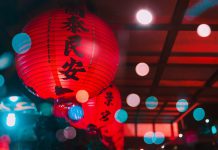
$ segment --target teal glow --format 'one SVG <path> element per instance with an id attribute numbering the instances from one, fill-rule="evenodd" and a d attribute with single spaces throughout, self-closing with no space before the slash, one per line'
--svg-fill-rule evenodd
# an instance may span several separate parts
<path id="1" fill-rule="evenodd" d="M 163 143 L 165 139 L 165 138 L 164 134 L 160 132 L 156 132 L 154 135 L 153 141 L 155 145 L 156 143 L 158 145 Z"/>
<path id="2" fill-rule="evenodd" d="M 217 129 L 215 125 L 214 124 L 211 128 L 212 134 L 216 134 L 217 133 Z"/>
<path id="3" fill-rule="evenodd" d="M 12 42 L 12 46 L 15 52 L 19 54 L 23 54 L 27 52 L 31 47 L 31 40 L 30 36 L 26 33 L 20 33 L 18 34 L 17 34 L 13 37 Z"/>
<path id="4" fill-rule="evenodd" d="M 9 52 L 4 52 L 0 57 L 0 70 L 6 69 L 7 68 L 11 66 L 14 60 L 14 57 L 12 52 L 8 51 Z"/>
<path id="5" fill-rule="evenodd" d="M 147 144 L 153 144 L 155 139 L 155 134 L 152 132 L 147 132 L 144 136 L 144 142 Z"/>
<path id="6" fill-rule="evenodd" d="M 5 79 L 3 75 L 0 75 L 0 87 L 2 87 L 4 85 L 5 81 Z"/>
<path id="7" fill-rule="evenodd" d="M 19 99 L 19 97 L 17 96 L 10 96 L 9 99 L 11 102 L 17 102 Z"/>
<path id="8" fill-rule="evenodd" d="M 69 118 L 73 120 L 73 121 L 77 121 L 83 118 L 84 114 L 84 112 L 81 106 L 72 105 L 74 106 L 70 107 L 69 112 L 68 110 L 68 114 Z"/>
<path id="9" fill-rule="evenodd" d="M 187 111 L 188 107 L 188 103 L 186 99 L 181 99 L 177 101 L 176 106 L 176 107 L 179 112 L 183 112 Z"/>
<path id="10" fill-rule="evenodd" d="M 148 109 L 155 109 L 158 105 L 158 100 L 155 96 L 151 96 L 147 98 L 145 104 Z"/>
<path id="11" fill-rule="evenodd" d="M 196 121 L 200 121 L 204 119 L 205 115 L 205 112 L 203 108 L 196 108 L 193 113 L 193 116 Z"/>
<path id="12" fill-rule="evenodd" d="M 48 103 L 42 103 L 40 106 L 40 113 L 45 116 L 51 116 L 53 111 L 53 109 L 52 104 Z"/>
<path id="13" fill-rule="evenodd" d="M 120 110 L 117 110 L 115 114 L 115 118 L 117 122 L 122 123 L 126 122 L 128 118 L 128 116 L 127 112 L 123 109 L 118 109 Z"/>

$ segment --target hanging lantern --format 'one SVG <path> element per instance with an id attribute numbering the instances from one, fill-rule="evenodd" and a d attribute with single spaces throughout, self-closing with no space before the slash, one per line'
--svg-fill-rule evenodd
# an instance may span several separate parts
<path id="1" fill-rule="evenodd" d="M 68 97 L 72 98 L 76 96 L 77 91 L 84 90 L 88 92 L 89 98 L 91 98 L 99 94 L 101 90 L 107 87 L 114 77 L 117 69 L 119 57 L 118 46 L 113 33 L 104 22 L 94 15 L 88 12 L 78 8 L 79 9 L 54 10 L 41 15 L 30 21 L 28 25 L 24 28 L 23 32 L 28 34 L 30 36 L 32 43 L 30 50 L 22 54 L 17 54 L 16 60 L 16 64 L 18 75 L 23 81 L 26 87 L 36 95 L 44 99 L 52 98 L 57 99 L 63 97 Z"/>
<path id="2" fill-rule="evenodd" d="M 72 126 L 83 129 L 88 129 L 86 128 L 90 125 L 94 125 L 98 128 L 101 128 L 108 124 L 113 123 L 111 122 L 115 121 L 114 116 L 115 112 L 119 109 L 121 108 L 121 99 L 120 94 L 118 90 L 115 86 L 110 86 L 110 87 L 106 89 L 106 90 L 96 97 L 88 100 L 88 102 L 81 104 L 82 107 L 84 112 L 84 116 L 81 120 L 75 121 L 74 121 L 67 116 L 67 118 L 66 118 L 70 123 Z"/>

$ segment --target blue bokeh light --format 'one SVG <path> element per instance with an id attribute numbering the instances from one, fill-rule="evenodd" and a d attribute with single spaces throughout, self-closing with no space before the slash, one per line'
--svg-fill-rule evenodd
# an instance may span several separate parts
<path id="1" fill-rule="evenodd" d="M 205 115 L 205 112 L 203 108 L 196 108 L 193 112 L 193 116 L 196 121 L 200 121 L 204 119 Z"/>
<path id="2" fill-rule="evenodd" d="M 84 112 L 81 106 L 73 105 L 73 107 L 72 105 L 68 111 L 68 115 L 71 120 L 76 121 L 77 121 L 83 118 L 84 114 Z"/>
<path id="3" fill-rule="evenodd" d="M 31 40 L 30 36 L 26 33 L 20 33 L 18 34 L 17 34 L 13 37 L 12 42 L 12 46 L 15 52 L 19 54 L 22 54 L 27 52 L 31 47 Z"/>
<path id="4" fill-rule="evenodd" d="M 216 134 L 217 133 L 217 129 L 215 125 L 214 124 L 211 128 L 211 130 L 212 134 Z"/>
<path id="5" fill-rule="evenodd" d="M 6 118 L 6 124 L 8 127 L 12 127 L 15 126 L 16 122 L 16 117 L 14 113 L 9 113 Z"/>
<path id="6" fill-rule="evenodd" d="M 117 122 L 122 123 L 126 122 L 128 118 L 128 114 L 124 109 L 121 109 L 117 110 L 115 114 L 115 118 Z"/>
<path id="7" fill-rule="evenodd" d="M 153 141 L 155 145 L 156 143 L 158 145 L 163 143 L 165 139 L 165 138 L 164 134 L 160 132 L 156 132 L 154 135 Z"/>
<path id="8" fill-rule="evenodd" d="M 158 100 L 155 96 L 151 96 L 147 98 L 145 104 L 148 109 L 155 109 L 158 105 Z"/>
<path id="9" fill-rule="evenodd" d="M 188 103 L 186 99 L 181 99 L 177 101 L 176 106 L 176 107 L 179 112 L 183 112 L 187 111 L 188 107 Z"/>
<path id="10" fill-rule="evenodd" d="M 4 85 L 5 81 L 5 79 L 3 75 L 0 75 L 0 87 L 2 87 Z"/>
<path id="11" fill-rule="evenodd" d="M 144 138 L 144 142 L 147 144 L 153 144 L 155 139 L 155 134 L 152 132 L 147 132 L 146 134 L 145 132 Z"/>
<path id="12" fill-rule="evenodd" d="M 8 51 L 9 52 L 4 52 L 0 57 L 0 70 L 6 69 L 7 68 L 12 65 L 12 64 L 14 60 L 14 56 L 12 52 Z"/>

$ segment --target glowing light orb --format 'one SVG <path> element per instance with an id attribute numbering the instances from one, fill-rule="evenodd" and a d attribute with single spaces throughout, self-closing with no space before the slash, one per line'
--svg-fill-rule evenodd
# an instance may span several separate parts
<path id="1" fill-rule="evenodd" d="M 12 65 L 12 64 L 14 60 L 14 58 L 13 53 L 9 51 L 10 52 L 4 52 L 0 57 L 0 70 L 6 69 L 7 68 Z"/>
<path id="2" fill-rule="evenodd" d="M 216 134 L 217 133 L 217 129 L 215 125 L 214 124 L 211 128 L 211 130 L 212 134 Z"/>
<path id="3" fill-rule="evenodd" d="M 179 112 L 183 112 L 187 111 L 188 107 L 188 103 L 186 99 L 181 99 L 177 101 L 176 106 L 176 107 Z"/>
<path id="4" fill-rule="evenodd" d="M 31 47 L 31 40 L 30 36 L 26 33 L 20 33 L 18 34 L 17 34 L 13 37 L 12 42 L 12 46 L 15 52 L 19 54 L 23 54 L 27 52 Z"/>
<path id="5" fill-rule="evenodd" d="M 15 126 L 16 122 L 16 117 L 14 113 L 9 113 L 7 116 L 6 120 L 6 124 L 8 127 L 12 127 Z"/>
<path id="6" fill-rule="evenodd" d="M 205 123 L 209 123 L 211 121 L 209 119 L 205 119 Z"/>
<path id="7" fill-rule="evenodd" d="M 164 149 L 165 147 L 165 145 L 163 145 L 162 144 L 161 149 Z"/>
<path id="8" fill-rule="evenodd" d="M 17 96 L 10 96 L 9 99 L 11 102 L 17 102 L 19 99 L 19 97 Z"/>
<path id="9" fill-rule="evenodd" d="M 2 87 L 4 85 L 5 81 L 5 79 L 3 75 L 0 75 L 0 87 Z"/>
<path id="10" fill-rule="evenodd" d="M 202 24 L 198 26 L 197 30 L 197 34 L 202 37 L 208 37 L 211 33 L 211 29 L 209 25 L 205 24 Z"/>
<path id="11" fill-rule="evenodd" d="M 163 133 L 161 132 L 155 132 L 154 135 L 153 139 L 153 143 L 158 145 L 163 143 L 165 139 L 165 137 Z"/>
<path id="12" fill-rule="evenodd" d="M 151 23 L 153 19 L 153 17 L 150 11 L 149 11 L 145 9 L 143 9 L 139 10 L 136 14 L 136 18 L 139 23 L 143 25 L 147 25 Z"/>
<path id="13" fill-rule="evenodd" d="M 74 139 L 76 136 L 76 129 L 73 127 L 66 127 L 64 130 L 64 137 L 67 139 Z"/>
<path id="14" fill-rule="evenodd" d="M 158 105 L 158 100 L 155 96 L 151 96 L 147 98 L 145 102 L 146 107 L 149 109 L 155 109 Z"/>
<path id="15" fill-rule="evenodd" d="M 203 108 L 196 108 L 193 112 L 193 116 L 196 121 L 200 121 L 204 119 L 205 115 L 205 112 Z"/>
<path id="16" fill-rule="evenodd" d="M 74 105 L 71 107 L 70 108 L 68 111 L 68 114 L 69 118 L 73 120 L 73 121 L 77 121 L 83 118 L 84 114 L 84 112 L 81 106 Z"/>
<path id="17" fill-rule="evenodd" d="M 40 105 L 40 113 L 44 116 L 51 116 L 53 112 L 53 108 L 52 104 L 48 103 L 43 103 L 41 104 Z"/>
<path id="18" fill-rule="evenodd" d="M 147 144 L 153 144 L 154 143 L 155 135 L 153 132 L 147 132 L 146 134 L 145 132 L 144 138 L 144 142 Z"/>
<path id="19" fill-rule="evenodd" d="M 128 116 L 127 112 L 123 109 L 120 109 L 116 111 L 115 116 L 115 120 L 120 123 L 123 123 L 127 121 L 128 117 Z"/>
<path id="20" fill-rule="evenodd" d="M 140 99 L 139 95 L 133 93 L 128 95 L 126 100 L 128 105 L 131 107 L 137 107 L 140 103 Z"/>
<path id="21" fill-rule="evenodd" d="M 178 136 L 180 137 L 178 138 L 182 138 L 183 136 L 183 134 L 181 132 Z"/>
<path id="22" fill-rule="evenodd" d="M 76 98 L 78 102 L 83 103 L 87 102 L 89 98 L 89 95 L 87 91 L 85 90 L 79 90 L 76 94 Z"/>
<path id="23" fill-rule="evenodd" d="M 142 76 L 146 76 L 149 72 L 149 66 L 145 63 L 138 63 L 136 66 L 135 70 L 137 74 L 137 75 Z"/>
<path id="24" fill-rule="evenodd" d="M 56 133 L 56 137 L 59 142 L 63 142 L 67 140 L 64 135 L 64 130 L 62 129 L 58 130 Z"/>

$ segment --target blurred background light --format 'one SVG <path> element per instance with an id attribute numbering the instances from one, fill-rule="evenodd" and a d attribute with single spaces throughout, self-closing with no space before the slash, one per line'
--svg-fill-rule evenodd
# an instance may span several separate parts
<path id="1" fill-rule="evenodd" d="M 67 127 L 64 129 L 64 137 L 67 139 L 74 139 L 76 136 L 76 129 L 73 127 L 69 127 L 71 126 Z"/>
<path id="2" fill-rule="evenodd" d="M 165 137 L 163 133 L 161 132 L 156 132 L 155 131 L 153 140 L 154 144 L 157 144 L 158 145 L 163 143 L 165 139 Z"/>
<path id="3" fill-rule="evenodd" d="M 56 133 L 56 137 L 59 142 L 63 142 L 67 140 L 64 135 L 64 130 L 63 129 L 59 129 Z"/>
<path id="4" fill-rule="evenodd" d="M 126 99 L 127 103 L 130 107 L 137 107 L 140 103 L 140 99 L 139 95 L 138 95 L 134 93 L 130 94 L 129 94 Z"/>
<path id="5" fill-rule="evenodd" d="M 186 99 L 181 99 L 177 101 L 176 106 L 177 110 L 180 112 L 185 112 L 188 108 L 188 103 Z"/>
<path id="6" fill-rule="evenodd" d="M 155 109 L 158 105 L 158 100 L 155 96 L 151 96 L 147 98 L 145 102 L 146 107 L 149 109 Z"/>
<path id="7" fill-rule="evenodd" d="M 19 97 L 17 96 L 10 96 L 9 99 L 11 102 L 17 102 L 19 99 Z"/>
<path id="8" fill-rule="evenodd" d="M 209 123 L 211 121 L 209 119 L 205 119 L 205 123 Z"/>
<path id="9" fill-rule="evenodd" d="M 16 117 L 14 113 L 9 113 L 6 118 L 6 124 L 8 127 L 12 127 L 15 126 L 16 122 Z"/>
<path id="10" fill-rule="evenodd" d="M 147 25 L 151 23 L 153 19 L 153 17 L 150 11 L 149 11 L 145 9 L 140 9 L 136 14 L 136 18 L 139 23 L 143 25 Z"/>
<path id="11" fill-rule="evenodd" d="M 146 76 L 149 72 L 149 66 L 145 63 L 138 63 L 136 66 L 135 70 L 137 74 L 137 75 L 142 76 Z"/>
<path id="12" fill-rule="evenodd" d="M 212 134 L 216 134 L 217 133 L 217 129 L 215 125 L 214 124 L 211 128 L 211 130 Z"/>
<path id="13" fill-rule="evenodd" d="M 5 83 L 5 79 L 3 75 L 0 75 L 0 87 L 4 86 Z"/>
<path id="14" fill-rule="evenodd" d="M 162 144 L 161 149 L 164 149 L 165 147 L 165 145 L 163 145 Z"/>
<path id="15" fill-rule="evenodd" d="M 204 119 L 205 115 L 205 112 L 203 108 L 196 108 L 193 112 L 193 116 L 196 121 L 200 121 Z"/>
<path id="16" fill-rule="evenodd" d="M 81 106 L 73 105 L 73 107 L 72 105 L 68 111 L 68 115 L 71 120 L 76 121 L 77 121 L 83 118 L 84 114 L 84 112 Z"/>
<path id="17" fill-rule="evenodd" d="M 149 132 L 145 133 L 144 137 L 144 141 L 145 143 L 151 145 L 149 144 L 153 144 L 154 140 L 154 136 L 156 135 L 152 132 Z"/>
<path id="18" fill-rule="evenodd" d="M 178 136 L 180 137 L 178 138 L 182 138 L 183 136 L 183 134 L 181 132 Z"/>
<path id="19" fill-rule="evenodd" d="M 76 97 L 77 101 L 81 103 L 84 103 L 88 101 L 89 97 L 89 95 L 87 91 L 85 90 L 79 90 L 78 92 L 77 90 Z"/>
<path id="20" fill-rule="evenodd" d="M 209 25 L 205 24 L 200 24 L 197 29 L 197 34 L 201 37 L 208 37 L 211 33 L 211 29 Z"/>
<path id="21" fill-rule="evenodd" d="M 1 70 L 5 69 L 9 67 L 13 64 L 14 58 L 14 56 L 12 52 L 8 51 L 9 52 L 5 52 L 1 55 L 0 56 L 0 70 Z"/>
<path id="22" fill-rule="evenodd" d="M 30 36 L 26 33 L 19 33 L 15 35 L 12 40 L 12 46 L 15 52 L 19 54 L 23 54 L 27 52 L 31 47 L 31 40 Z"/>
<path id="23" fill-rule="evenodd" d="M 128 117 L 128 116 L 127 112 L 123 109 L 120 109 L 116 111 L 115 116 L 115 120 L 120 123 L 123 123 L 127 121 Z"/>

